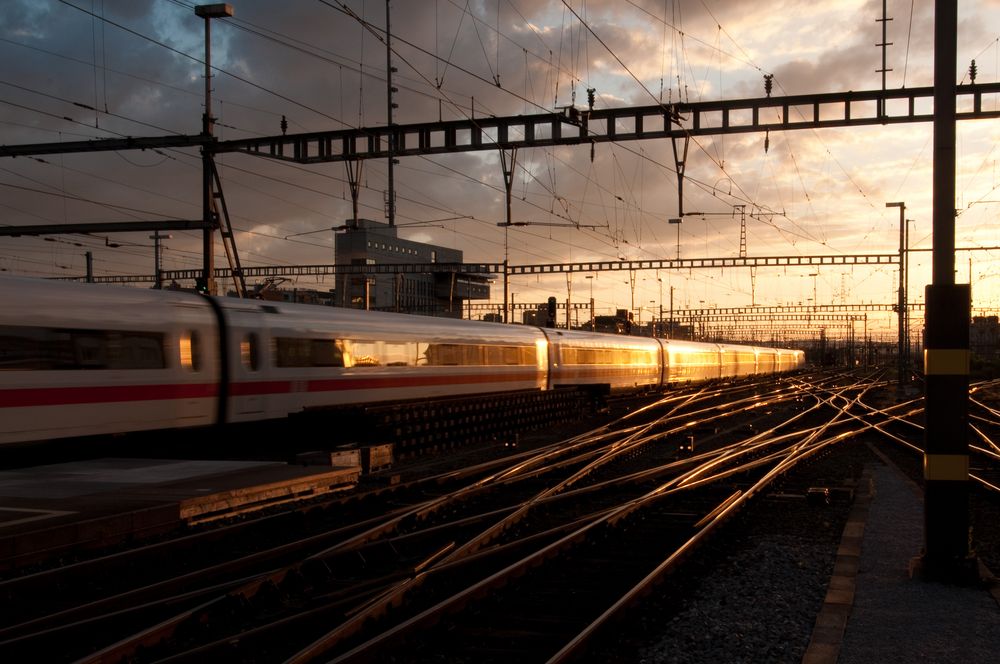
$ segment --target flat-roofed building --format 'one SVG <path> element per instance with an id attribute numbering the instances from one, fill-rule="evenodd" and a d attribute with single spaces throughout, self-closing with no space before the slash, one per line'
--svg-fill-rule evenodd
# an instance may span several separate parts
<path id="1" fill-rule="evenodd" d="M 461 318 L 464 304 L 470 300 L 490 299 L 489 275 L 458 272 L 450 266 L 464 263 L 463 251 L 399 238 L 398 227 L 366 219 L 347 220 L 344 232 L 335 235 L 335 261 L 337 265 L 387 265 L 442 264 L 442 269 L 425 272 L 391 271 L 365 274 L 357 273 L 339 273 L 336 278 L 336 305 L 352 308 L 454 317 Z"/>

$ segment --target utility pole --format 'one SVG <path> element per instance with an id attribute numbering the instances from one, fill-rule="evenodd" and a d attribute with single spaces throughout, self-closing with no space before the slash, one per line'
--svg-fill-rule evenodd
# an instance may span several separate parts
<path id="1" fill-rule="evenodd" d="M 567 272 L 566 275 L 567 290 L 566 309 L 566 329 L 571 331 L 571 311 L 572 307 L 571 302 L 572 278 L 572 272 Z"/>
<path id="2" fill-rule="evenodd" d="M 203 231 L 203 255 L 202 280 L 207 293 L 211 294 L 215 293 L 214 268 L 214 236 L 219 223 L 215 210 L 213 172 L 213 148 L 210 140 L 202 149 L 203 181 L 203 220 L 205 224 Z M 232 6 L 224 3 L 207 5 L 197 5 L 194 9 L 196 15 L 204 19 L 205 29 L 205 104 L 202 133 L 205 137 L 212 139 L 214 130 L 214 121 L 211 104 L 211 18 L 233 17 Z"/>
<path id="3" fill-rule="evenodd" d="M 903 287 L 903 303 L 905 316 L 904 321 L 904 349 L 906 360 L 905 368 L 909 376 L 912 369 L 913 359 L 911 345 L 911 324 L 909 314 L 909 279 L 910 275 L 909 264 L 909 252 L 910 222 L 915 224 L 915 220 L 905 220 L 906 226 L 906 230 L 904 236 L 904 242 L 903 261 L 900 268 L 904 270 Z"/>
<path id="4" fill-rule="evenodd" d="M 957 4 L 952 0 L 935 0 L 933 163 L 933 281 L 925 290 L 925 386 L 926 394 L 924 460 L 925 498 L 925 544 L 923 552 L 912 567 L 922 578 L 960 583 L 978 580 L 977 564 L 969 549 L 969 526 L 968 501 L 969 471 L 968 420 L 970 285 L 955 283 L 955 148 L 957 36 Z"/>
<path id="5" fill-rule="evenodd" d="M 659 287 L 659 300 L 658 305 L 659 321 L 659 325 L 662 329 L 663 317 L 663 305 L 662 301 L 663 289 L 663 281 L 661 277 L 657 276 L 657 280 Z"/>
<path id="6" fill-rule="evenodd" d="M 585 277 L 590 283 L 590 331 L 594 333 L 595 319 L 595 305 L 593 293 L 593 285 L 594 275 L 588 275 Z"/>
<path id="7" fill-rule="evenodd" d="M 509 253 L 508 234 L 509 228 L 512 224 L 511 209 L 511 198 L 513 174 L 516 162 L 517 148 L 512 148 L 509 152 L 503 149 L 500 150 L 500 157 L 505 187 L 505 208 L 503 281 L 504 285 L 504 313 L 503 322 L 508 323 L 509 264 Z"/>
<path id="8" fill-rule="evenodd" d="M 671 284 L 670 289 L 670 323 L 669 325 L 670 329 L 669 338 L 673 339 L 675 336 L 674 306 L 674 288 Z"/>
<path id="9" fill-rule="evenodd" d="M 394 226 L 395 214 L 394 167 L 396 160 L 394 155 L 395 143 L 395 133 L 393 127 L 393 110 L 399 106 L 393 100 L 394 93 L 398 91 L 392 84 L 392 76 L 397 70 L 392 64 L 390 20 L 390 1 L 386 0 L 386 35 L 385 40 L 386 48 L 387 74 L 386 78 L 387 92 L 388 164 L 388 169 L 386 205 L 386 213 L 389 227 Z"/>
<path id="10" fill-rule="evenodd" d="M 680 261 L 680 224 L 682 223 L 682 219 L 678 218 L 672 218 L 668 220 L 668 224 L 672 225 L 676 225 L 677 229 L 676 259 L 676 260 Z"/>
<path id="11" fill-rule="evenodd" d="M 155 230 L 153 235 L 148 237 L 154 241 L 154 267 L 155 283 L 154 288 L 158 290 L 162 289 L 161 243 L 159 242 L 163 239 L 173 239 L 171 234 L 161 235 L 159 230 Z"/>
<path id="12" fill-rule="evenodd" d="M 887 23 L 894 19 L 887 17 L 887 0 L 883 0 L 882 5 L 882 17 L 875 21 L 882 23 L 882 41 L 875 45 L 881 47 L 882 59 L 882 68 L 875 71 L 881 74 L 881 89 L 884 94 L 886 90 L 886 73 L 893 70 L 887 67 L 887 47 L 894 44 L 887 42 Z M 877 107 L 879 118 L 884 121 L 887 114 L 886 109 L 886 101 L 884 95 L 879 99 Z"/>

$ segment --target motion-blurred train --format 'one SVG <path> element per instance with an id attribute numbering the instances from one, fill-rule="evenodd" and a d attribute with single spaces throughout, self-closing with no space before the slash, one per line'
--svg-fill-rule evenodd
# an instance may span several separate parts
<path id="1" fill-rule="evenodd" d="M 478 322 L 206 296 L 178 291 L 144 290 L 2 276 L 0 290 L 0 444 L 158 429 L 172 429 L 280 418 L 313 407 L 585 385 L 620 390 L 652 389 L 670 384 L 795 370 L 804 363 L 802 351 L 734 345 L 699 343 Z"/>

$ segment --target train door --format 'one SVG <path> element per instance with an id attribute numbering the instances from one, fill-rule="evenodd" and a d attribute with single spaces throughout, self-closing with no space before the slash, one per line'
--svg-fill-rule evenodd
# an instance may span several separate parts
<path id="1" fill-rule="evenodd" d="M 265 391 L 257 388 L 261 385 L 261 373 L 264 369 L 265 355 L 261 334 L 255 330 L 240 330 L 235 332 L 238 337 L 238 343 L 234 349 L 238 356 L 232 364 L 231 383 L 234 416 L 238 419 L 253 419 L 255 415 L 262 417 L 266 411 L 267 401 Z"/>
<path id="2" fill-rule="evenodd" d="M 555 384 L 556 373 L 559 369 L 560 357 L 560 348 L 557 337 L 562 335 L 555 330 L 543 328 L 538 328 L 541 332 L 545 341 L 537 344 L 537 350 L 538 366 L 539 370 L 544 370 L 545 376 L 545 387 L 542 389 L 552 389 Z"/>
<path id="3" fill-rule="evenodd" d="M 669 378 L 669 372 L 670 354 L 668 348 L 669 341 L 664 339 L 658 339 L 659 351 L 660 374 L 659 379 L 659 387 L 664 388 L 668 386 Z"/>
<path id="4" fill-rule="evenodd" d="M 221 317 L 226 338 L 228 418 L 234 421 L 264 419 L 272 416 L 268 410 L 271 400 L 268 393 L 272 388 L 271 337 L 270 322 L 266 305 L 247 306 L 241 303 L 235 304 L 223 302 L 224 313 Z"/>

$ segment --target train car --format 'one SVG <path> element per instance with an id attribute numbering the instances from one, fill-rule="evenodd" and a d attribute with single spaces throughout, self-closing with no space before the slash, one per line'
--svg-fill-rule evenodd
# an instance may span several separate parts
<path id="1" fill-rule="evenodd" d="M 711 380 L 721 378 L 721 356 L 719 346 L 715 344 L 710 344 L 671 339 L 662 341 L 664 349 L 665 369 L 664 385 Z"/>
<path id="2" fill-rule="evenodd" d="M 581 385 L 617 391 L 651 389 L 673 384 L 796 369 L 803 364 L 803 352 L 537 328 L 303 305 L 209 297 L 183 292 L 132 289 L 0 276 L 0 410 L 0 444 L 277 419 L 310 408 Z"/>
<path id="3" fill-rule="evenodd" d="M 757 365 L 757 354 L 754 347 L 729 344 L 719 344 L 720 358 L 720 375 L 724 377 L 739 377 L 752 375 L 758 372 Z"/>
<path id="4" fill-rule="evenodd" d="M 549 341 L 551 382 L 554 387 L 573 385 L 605 385 L 612 391 L 631 390 L 661 386 L 663 379 L 663 349 L 656 339 L 639 337 L 549 329 L 544 331 Z"/>
<path id="5" fill-rule="evenodd" d="M 777 371 L 782 372 L 791 371 L 801 367 L 805 364 L 805 356 L 804 351 L 800 350 L 784 349 L 776 349 L 778 359 L 777 362 Z"/>
<path id="6" fill-rule="evenodd" d="M 771 374 L 779 371 L 779 355 L 776 349 L 764 347 L 754 347 L 754 351 L 756 358 L 756 373 L 765 374 Z"/>
<path id="7" fill-rule="evenodd" d="M 230 422 L 280 417 L 312 407 L 547 388 L 548 348 L 544 335 L 537 328 L 325 307 L 216 298 L 228 330 Z"/>
<path id="8" fill-rule="evenodd" d="M 5 277 L 0 282 L 0 390 L 0 443 L 210 424 L 216 420 L 219 401 L 220 368 L 218 326 L 208 301 L 190 294 L 106 287 Z"/>

